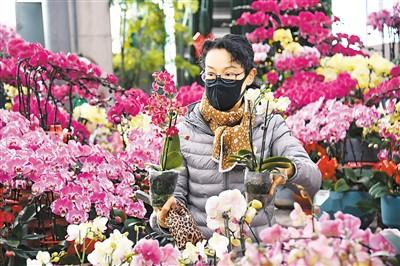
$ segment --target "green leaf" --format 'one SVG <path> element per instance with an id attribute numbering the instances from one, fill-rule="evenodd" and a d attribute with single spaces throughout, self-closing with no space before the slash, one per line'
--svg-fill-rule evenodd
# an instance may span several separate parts
<path id="1" fill-rule="evenodd" d="M 174 135 L 176 136 L 169 137 L 169 145 L 168 152 L 176 151 L 180 151 L 180 142 L 179 135 Z"/>
<path id="2" fill-rule="evenodd" d="M 23 234 L 22 223 L 18 223 L 12 230 L 11 233 L 11 237 L 15 239 L 19 239 L 18 240 L 22 239 Z"/>
<path id="3" fill-rule="evenodd" d="M 168 153 L 168 155 L 166 159 L 165 170 L 175 169 L 181 166 L 182 166 L 183 162 L 183 158 L 181 153 L 175 151 L 173 152 Z"/>
<path id="4" fill-rule="evenodd" d="M 1 238 L 0 239 L 0 244 L 2 245 L 6 245 L 10 247 L 17 248 L 19 246 L 20 242 L 21 241 L 16 240 Z"/>
<path id="5" fill-rule="evenodd" d="M 334 191 L 337 192 L 344 192 L 349 190 L 350 188 L 345 179 L 340 179 L 335 183 L 334 187 Z"/>
<path id="6" fill-rule="evenodd" d="M 45 235 L 41 234 L 26 234 L 28 235 L 23 235 L 22 239 L 25 240 L 36 240 L 44 238 Z"/>
<path id="7" fill-rule="evenodd" d="M 333 190 L 334 188 L 333 181 L 331 180 L 323 180 L 322 185 L 322 189 L 327 190 Z"/>
<path id="8" fill-rule="evenodd" d="M 251 157 L 252 153 L 252 152 L 248 150 L 243 149 L 241 150 L 236 154 L 239 156 L 243 156 L 250 155 Z"/>
<path id="9" fill-rule="evenodd" d="M 285 157 L 281 156 L 273 156 L 275 157 L 270 157 L 266 159 L 263 160 L 263 164 L 266 163 L 273 163 L 277 162 L 281 163 L 279 162 L 286 163 L 291 163 L 293 162 L 289 159 Z"/>
<path id="10" fill-rule="evenodd" d="M 142 223 L 143 221 L 139 219 L 135 218 L 129 218 L 128 220 L 127 218 L 124 224 L 124 228 L 125 226 L 126 228 L 131 227 L 139 223 Z"/>
<path id="11" fill-rule="evenodd" d="M 388 190 L 386 186 L 380 182 L 377 183 L 371 187 L 369 191 L 370 195 L 374 198 L 378 198 L 388 193 Z"/>
<path id="12" fill-rule="evenodd" d="M 13 249 L 13 251 L 17 257 L 20 257 L 26 259 L 27 259 L 31 257 L 27 254 L 27 252 L 21 249 Z"/>
<path id="13" fill-rule="evenodd" d="M 22 213 L 22 215 L 18 215 L 15 220 L 14 224 L 14 228 L 18 223 L 20 223 L 24 224 L 29 222 L 35 218 L 36 212 L 35 205 L 31 204 L 27 206 L 19 213 Z"/>
<path id="14" fill-rule="evenodd" d="M 270 170 L 277 168 L 281 168 L 286 169 L 291 167 L 291 163 L 283 162 L 266 162 L 268 163 L 263 163 L 261 167 L 261 171 L 265 171 Z"/>
<path id="15" fill-rule="evenodd" d="M 163 165 L 164 160 L 165 162 L 165 169 L 162 170 L 167 170 L 174 169 L 180 167 L 183 163 L 183 159 L 182 155 L 180 151 L 180 140 L 178 135 L 174 135 L 176 136 L 168 137 L 168 142 L 167 140 L 166 145 L 168 145 L 168 148 L 166 149 L 163 148 L 160 159 L 160 164 Z M 168 152 L 165 155 L 164 150 Z"/>
<path id="16" fill-rule="evenodd" d="M 344 168 L 344 173 L 346 178 L 347 178 L 353 182 L 357 182 L 358 179 L 356 174 L 354 170 L 352 169 L 346 168 L 345 170 Z"/>
<path id="17" fill-rule="evenodd" d="M 373 177 L 375 179 L 379 181 L 386 182 L 388 182 L 386 181 L 390 178 L 389 177 L 386 173 L 379 171 L 375 171 Z"/>

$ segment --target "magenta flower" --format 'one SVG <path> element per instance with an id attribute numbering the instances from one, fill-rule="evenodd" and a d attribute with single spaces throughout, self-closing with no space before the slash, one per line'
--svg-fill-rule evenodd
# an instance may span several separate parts
<path id="1" fill-rule="evenodd" d="M 153 73 L 154 82 L 153 83 L 153 91 L 156 92 L 161 88 L 166 95 L 174 94 L 178 92 L 176 88 L 174 80 L 173 82 L 173 77 L 169 72 L 165 71 L 161 72 L 157 72 Z"/>
<path id="2" fill-rule="evenodd" d="M 390 74 L 392 77 L 396 77 L 400 76 L 400 66 L 396 66 L 392 68 Z"/>
<path id="3" fill-rule="evenodd" d="M 303 70 L 307 70 L 307 69 L 315 67 L 319 65 L 319 60 L 320 56 L 319 51 L 315 48 L 308 47 L 304 47 L 302 52 L 300 52 L 294 55 L 290 53 L 285 53 L 285 51 L 281 54 L 276 54 L 274 63 L 277 70 L 282 72 L 286 71 L 290 71 L 297 72 Z"/>
<path id="4" fill-rule="evenodd" d="M 73 224 L 79 224 L 87 221 L 88 217 L 88 213 L 87 213 L 83 210 L 79 210 L 75 209 L 70 211 L 69 211 L 66 216 L 66 219 L 68 223 Z"/>
<path id="5" fill-rule="evenodd" d="M 61 199 L 57 199 L 51 204 L 51 208 L 53 213 L 62 217 L 65 217 L 67 213 L 68 213 L 74 208 L 73 203 L 70 199 L 66 198 L 59 198 Z"/>
<path id="6" fill-rule="evenodd" d="M 332 99 L 325 102 L 324 98 L 320 98 L 317 102 L 311 103 L 299 110 L 294 114 L 288 117 L 287 123 L 294 135 L 306 144 L 321 141 L 325 141 L 331 143 L 336 143 L 345 138 L 352 122 L 355 122 L 356 126 L 368 127 L 374 124 L 379 117 L 375 107 L 368 107 L 361 105 L 350 106 L 346 105 L 341 102 Z"/>
<path id="7" fill-rule="evenodd" d="M 281 0 L 279 4 L 279 8 L 283 11 L 290 10 L 307 9 L 312 8 L 320 4 L 320 1 L 318 0 Z"/>
<path id="8" fill-rule="evenodd" d="M 349 94 L 356 86 L 357 82 L 351 78 L 348 73 L 343 73 L 339 74 L 336 80 L 325 82 L 323 76 L 317 74 L 313 72 L 298 72 L 291 77 L 284 80 L 283 84 L 278 89 L 275 93 L 275 97 L 287 96 L 291 101 L 290 110 L 292 112 L 310 103 L 316 102 L 319 98 L 323 97 L 326 99 L 342 98 Z"/>
<path id="9" fill-rule="evenodd" d="M 244 25 L 249 24 L 255 26 L 264 26 L 269 23 L 270 17 L 262 11 L 258 11 L 254 13 L 253 14 L 249 12 L 243 12 L 241 15 L 241 16 L 236 22 L 237 25 Z"/>
<path id="10" fill-rule="evenodd" d="M 400 76 L 398 76 L 391 79 L 384 81 L 383 82 L 379 84 L 377 88 L 370 89 L 366 95 L 364 96 L 366 100 L 375 103 L 379 102 L 380 99 L 389 99 L 394 98 L 399 99 L 400 97 L 400 90 L 398 89 L 400 86 Z"/>
<path id="11" fill-rule="evenodd" d="M 271 71 L 266 74 L 266 79 L 269 83 L 273 85 L 277 83 L 279 79 L 279 77 L 278 73 L 274 71 Z"/>
<path id="12" fill-rule="evenodd" d="M 147 239 L 143 238 L 136 244 L 134 248 L 134 252 L 142 256 L 144 260 L 152 263 L 156 265 L 160 263 L 161 261 L 162 253 L 159 247 L 159 245 L 158 241 L 151 239 Z"/>
<path id="13" fill-rule="evenodd" d="M 115 85 L 119 84 L 118 83 L 118 79 L 115 75 L 111 74 L 108 74 L 106 80 L 112 84 Z"/>
<path id="14" fill-rule="evenodd" d="M 257 11 L 274 13 L 277 14 L 279 13 L 279 8 L 278 4 L 276 0 L 256 0 L 258 1 L 253 1 L 251 5 L 251 8 Z"/>
<path id="15" fill-rule="evenodd" d="M 268 39 L 272 39 L 274 31 L 274 29 L 272 28 L 265 29 L 264 27 L 258 27 L 260 28 L 256 28 L 253 32 L 249 33 L 246 33 L 246 38 L 252 43 L 257 43 L 262 42 Z"/>
<path id="16" fill-rule="evenodd" d="M 130 216 L 142 219 L 145 215 L 146 214 L 146 210 L 144 205 L 142 201 L 138 201 L 134 202 L 131 200 L 130 201 L 125 209 L 126 214 Z"/>
<path id="17" fill-rule="evenodd" d="M 180 87 L 179 91 L 176 96 L 176 101 L 179 106 L 184 107 L 201 100 L 202 97 L 204 93 L 204 89 L 202 86 L 195 82 L 189 86 L 184 86 Z"/>

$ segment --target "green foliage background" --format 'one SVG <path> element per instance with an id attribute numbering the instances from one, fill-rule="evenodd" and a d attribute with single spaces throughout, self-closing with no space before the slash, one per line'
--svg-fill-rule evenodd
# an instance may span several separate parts
<path id="1" fill-rule="evenodd" d="M 164 48 L 166 36 L 164 25 L 164 15 L 163 11 L 155 1 L 114 0 L 111 4 L 120 6 L 122 11 L 121 14 L 121 30 L 120 34 L 123 41 L 123 47 L 121 47 L 121 53 L 114 55 L 113 60 L 114 73 L 119 77 L 122 86 L 127 88 L 132 87 L 137 87 L 149 91 L 151 87 L 152 73 L 164 69 Z M 190 29 L 190 25 L 192 14 L 198 11 L 198 0 L 188 0 L 180 1 L 174 1 L 175 13 L 175 35 L 177 47 L 177 51 L 176 64 L 178 72 L 178 85 L 184 85 L 190 83 L 194 77 L 198 75 L 200 71 L 199 66 L 189 63 L 189 50 L 192 43 L 192 33 Z M 184 21 L 186 11 L 189 19 Z M 126 23 L 124 29 L 124 14 Z"/>

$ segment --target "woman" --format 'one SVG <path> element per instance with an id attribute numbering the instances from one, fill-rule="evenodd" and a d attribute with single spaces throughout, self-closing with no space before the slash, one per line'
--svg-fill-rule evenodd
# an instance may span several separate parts
<path id="1" fill-rule="evenodd" d="M 185 204 L 193 216 L 205 238 L 211 237 L 212 233 L 207 227 L 205 205 L 208 198 L 228 189 L 238 189 L 244 192 L 244 168 L 231 163 L 228 159 L 229 155 L 235 154 L 239 150 L 249 146 L 248 133 L 248 128 L 243 117 L 244 112 L 243 95 L 247 87 L 252 87 L 256 74 L 256 70 L 253 63 L 254 55 L 251 44 L 242 36 L 229 34 L 222 38 L 205 42 L 202 52 L 201 65 L 203 69 L 202 77 L 205 82 L 206 92 L 201 101 L 190 106 L 184 122 L 180 126 L 181 151 L 185 160 L 185 169 L 179 177 L 174 197 L 170 198 L 158 214 L 158 223 L 166 228 L 165 220 L 171 207 L 176 204 L 177 200 Z M 280 115 L 273 115 L 266 136 L 267 149 L 264 153 L 270 156 L 284 156 L 292 160 L 292 167 L 286 171 L 288 183 L 296 183 L 303 186 L 312 197 L 317 192 L 321 184 L 321 175 L 319 169 L 311 160 L 299 141 L 292 136 L 283 119 Z M 273 203 L 256 216 L 251 224 L 258 232 L 261 228 L 273 224 Z M 263 117 L 256 117 L 253 133 L 253 142 L 257 152 L 261 150 L 263 131 Z M 282 180 L 275 180 L 271 195 Z"/>

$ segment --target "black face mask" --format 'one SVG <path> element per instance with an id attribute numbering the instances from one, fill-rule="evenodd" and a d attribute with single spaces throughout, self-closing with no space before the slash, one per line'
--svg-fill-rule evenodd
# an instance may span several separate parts
<path id="1" fill-rule="evenodd" d="M 222 111 L 227 111 L 234 107 L 237 102 L 242 98 L 243 94 L 241 94 L 241 90 L 245 77 L 241 80 L 231 80 L 223 79 L 218 76 L 215 80 L 206 80 L 205 82 L 206 92 L 206 96 L 211 105 L 216 109 Z"/>

